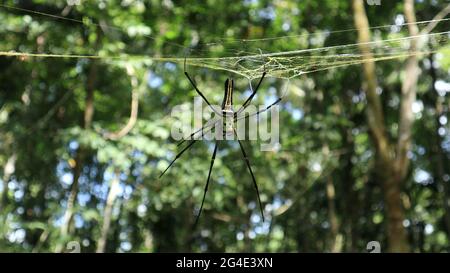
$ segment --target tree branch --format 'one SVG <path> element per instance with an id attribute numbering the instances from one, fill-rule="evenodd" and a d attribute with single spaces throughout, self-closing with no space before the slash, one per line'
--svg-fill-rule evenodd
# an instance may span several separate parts
<path id="1" fill-rule="evenodd" d="M 418 77 L 419 75 L 419 70 L 418 59 L 416 55 L 412 55 L 408 57 L 405 70 L 405 75 L 402 83 L 400 112 L 398 138 L 396 155 L 397 163 L 397 171 L 400 176 L 399 179 L 403 180 L 407 173 L 409 162 L 408 156 L 407 154 L 410 149 L 411 145 L 412 126 L 414 121 L 414 114 L 411 107 L 416 99 Z M 409 24 L 408 27 L 410 36 L 418 36 L 419 30 L 416 24 L 416 20 L 414 8 L 414 0 L 405 0 L 405 15 L 406 19 Z M 410 42 L 409 52 L 416 52 L 418 48 L 419 38 L 413 38 Z"/>
<path id="2" fill-rule="evenodd" d="M 133 68 L 129 65 L 128 67 L 127 65 L 127 72 L 128 74 L 131 78 L 132 94 L 131 105 L 131 109 L 130 116 L 126 125 L 119 130 L 120 131 L 105 134 L 104 137 L 109 139 L 112 140 L 117 140 L 128 134 L 131 131 L 135 124 L 137 120 L 138 114 L 139 99 L 138 86 L 138 81 L 135 75 L 133 74 L 135 73 Z"/>
<path id="3" fill-rule="evenodd" d="M 439 24 L 440 20 L 444 19 L 450 12 L 450 4 L 448 4 L 445 8 L 436 15 L 432 20 L 420 33 L 421 35 L 425 35 L 428 34 Z"/>
<path id="4" fill-rule="evenodd" d="M 368 21 L 364 7 L 364 2 L 361 0 L 353 0 L 354 19 L 356 28 L 358 29 L 358 35 L 359 49 L 363 56 L 363 69 L 366 82 L 366 86 L 364 89 L 367 96 L 367 114 L 369 127 L 373 135 L 377 150 L 383 161 L 387 162 L 392 157 L 389 153 L 389 144 L 385 129 L 384 116 L 380 99 L 376 92 L 377 82 L 375 68 L 375 64 L 373 60 L 373 54 L 368 44 L 371 40 Z"/>

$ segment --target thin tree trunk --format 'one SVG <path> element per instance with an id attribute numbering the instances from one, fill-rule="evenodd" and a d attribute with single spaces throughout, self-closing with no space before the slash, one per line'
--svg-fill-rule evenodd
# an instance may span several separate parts
<path id="1" fill-rule="evenodd" d="M 65 240 L 69 233 L 69 229 L 72 221 L 74 211 L 74 207 L 78 193 L 79 179 L 81 175 L 85 156 L 85 149 L 80 145 L 76 154 L 74 166 L 72 171 L 73 175 L 73 180 L 67 202 L 67 205 L 60 231 L 61 231 L 62 242 Z M 97 78 L 98 68 L 97 60 L 93 60 L 91 64 L 87 79 L 86 88 L 85 108 L 83 118 L 83 122 L 82 127 L 86 130 L 91 128 L 94 111 L 94 92 Z M 99 47 L 101 31 L 98 28 L 97 37 L 95 48 Z M 56 249 L 56 252 L 61 252 L 63 249 L 63 245 L 59 244 Z"/>
<path id="2" fill-rule="evenodd" d="M 352 162 L 352 157 L 354 157 L 354 150 L 355 146 L 351 130 L 345 128 L 341 136 L 345 139 L 345 146 L 351 151 L 340 157 L 339 161 L 344 162 L 344 166 L 342 178 L 344 198 L 345 199 L 344 208 L 345 216 L 342 221 L 342 231 L 345 235 L 345 246 L 344 251 L 353 252 L 359 251 L 357 242 L 359 241 L 359 234 L 357 226 L 360 211 L 364 209 L 360 204 L 357 190 L 355 190 L 355 180 L 352 174 L 354 166 Z"/>
<path id="3" fill-rule="evenodd" d="M 120 181 L 120 173 L 116 172 L 113 179 L 112 179 L 105 206 L 101 236 L 98 242 L 96 252 L 101 253 L 105 252 L 108 235 L 110 228 L 110 226 L 112 215 L 113 206 L 117 197 Z"/>
<path id="4" fill-rule="evenodd" d="M 407 241 L 406 231 L 403 226 L 403 222 L 405 218 L 401 198 L 401 185 L 406 173 L 409 161 L 403 158 L 403 153 L 400 160 L 396 160 L 395 155 L 395 150 L 389 142 L 386 132 L 384 118 L 380 99 L 376 92 L 377 84 L 374 61 L 371 61 L 373 55 L 368 44 L 371 41 L 368 20 L 365 12 L 363 0 L 353 0 L 354 19 L 356 28 L 358 29 L 358 36 L 359 48 L 363 55 L 364 61 L 363 67 L 366 83 L 365 90 L 368 102 L 367 108 L 368 122 L 377 151 L 376 168 L 378 178 L 383 186 L 387 220 L 387 234 L 390 252 L 405 252 L 409 251 L 409 245 Z M 402 140 L 406 140 L 410 139 L 410 132 L 412 121 L 410 113 L 403 113 L 400 121 L 404 123 L 399 125 L 402 136 Z M 407 97 L 402 99 L 402 108 L 410 104 L 414 101 L 415 95 L 410 93 L 411 84 L 401 90 Z M 408 151 L 410 144 L 402 142 L 396 151 Z M 414 71 L 411 60 L 411 71 Z"/>
<path id="5" fill-rule="evenodd" d="M 335 187 L 331 176 L 329 174 L 326 178 L 326 192 L 328 208 L 328 217 L 330 225 L 330 233 L 329 235 L 330 239 L 329 248 L 330 252 L 336 253 L 337 252 L 341 252 L 342 246 L 342 236 L 339 232 L 339 223 L 336 211 L 336 207 L 335 203 L 336 195 Z M 323 153 L 326 158 L 329 157 L 330 152 L 327 144 L 325 144 L 322 149 Z"/>
<path id="6" fill-rule="evenodd" d="M 331 176 L 326 177 L 326 191 L 328 203 L 328 214 L 330 225 L 330 236 L 331 240 L 330 245 L 330 251 L 334 253 L 341 252 L 342 246 L 342 236 L 339 232 L 339 224 L 338 219 L 336 214 L 335 197 L 335 188 Z"/>
<path id="7" fill-rule="evenodd" d="M 413 53 L 418 50 L 418 38 L 412 38 L 410 42 L 410 48 L 409 50 L 412 54 L 408 57 L 405 70 L 405 76 L 402 83 L 399 128 L 397 147 L 397 163 L 396 167 L 397 171 L 397 180 L 403 181 L 407 173 L 410 161 L 407 154 L 411 148 L 411 141 L 412 127 L 414 120 L 414 114 L 412 110 L 412 106 L 416 99 L 418 75 L 420 71 L 417 56 Z M 419 32 L 416 22 L 414 7 L 414 0 L 405 0 L 404 10 L 410 36 L 417 36 Z"/>
<path id="8" fill-rule="evenodd" d="M 75 165 L 72 172 L 73 174 L 73 180 L 70 191 L 69 197 L 68 197 L 66 210 L 64 214 L 63 221 L 61 227 L 61 235 L 64 239 L 69 234 L 69 230 L 72 220 L 74 211 L 74 207 L 78 192 L 79 181 L 82 171 L 85 154 L 84 148 L 80 145 L 77 152 L 75 159 Z M 87 93 L 85 101 L 85 107 L 83 123 L 83 128 L 88 130 L 91 126 L 94 110 L 94 100 L 93 102 L 94 94 L 95 83 L 97 72 L 97 65 L 95 59 L 91 66 L 88 78 L 87 87 Z M 57 252 L 62 251 L 62 246 L 58 246 Z"/>
<path id="9" fill-rule="evenodd" d="M 144 241 L 145 251 L 148 252 L 153 252 L 154 250 L 154 240 L 153 235 L 150 229 L 146 229 L 144 232 Z"/>
<path id="10" fill-rule="evenodd" d="M 12 154 L 8 159 L 4 167 L 3 177 L 2 180 L 3 186 L 2 193 L 0 197 L 1 198 L 0 203 L 0 211 L 4 211 L 2 210 L 6 207 L 8 200 L 8 184 L 11 177 L 15 170 L 15 166 L 16 158 L 17 158 L 16 154 Z"/>
<path id="11" fill-rule="evenodd" d="M 411 150 L 412 127 L 414 120 L 414 114 L 412 111 L 412 106 L 416 99 L 417 88 L 417 84 L 419 73 L 419 68 L 417 56 L 413 53 L 418 50 L 418 41 L 416 37 L 410 40 L 410 48 L 409 50 L 412 54 L 408 57 L 405 72 L 405 77 L 402 84 L 398 139 L 396 151 L 396 155 L 394 173 L 392 179 L 386 180 L 385 186 L 388 211 L 388 232 L 392 235 L 389 237 L 390 245 L 390 250 L 394 252 L 405 252 L 409 251 L 409 246 L 407 240 L 406 232 L 403 226 L 403 222 L 405 218 L 401 198 L 401 188 L 404 182 L 408 172 L 410 161 L 407 153 Z M 414 0 L 405 0 L 404 5 L 404 10 L 406 19 L 409 24 L 408 28 L 410 36 L 417 36 L 419 32 L 416 22 L 414 7 Z"/>
<path id="12" fill-rule="evenodd" d="M 368 123 L 376 145 L 377 150 L 382 161 L 389 162 L 392 157 L 390 150 L 388 139 L 385 128 L 384 117 L 380 98 L 378 96 L 376 90 L 378 85 L 376 77 L 374 60 L 372 62 L 373 56 L 370 46 L 368 44 L 371 40 L 371 38 L 367 16 L 365 12 L 363 0 L 353 0 L 354 17 L 355 25 L 358 30 L 358 42 L 360 43 L 359 48 L 362 53 L 364 59 L 363 68 L 365 79 L 365 86 L 364 90 L 367 96 L 367 115 Z"/>
<path id="13" fill-rule="evenodd" d="M 450 189 L 448 183 L 444 182 L 445 169 L 444 167 L 445 153 L 442 148 L 443 139 L 438 133 L 438 129 L 441 125 L 439 119 L 444 113 L 443 98 L 438 95 L 436 90 L 435 85 L 437 78 L 434 61 L 434 56 L 432 53 L 429 57 L 430 63 L 430 70 L 429 70 L 432 81 L 431 84 L 431 89 L 433 96 L 436 96 L 435 106 L 436 116 L 435 123 L 436 125 L 434 134 L 433 147 L 434 159 L 433 170 L 438 189 L 440 193 L 443 207 L 445 211 L 444 216 L 445 230 L 449 239 L 450 237 L 450 195 L 449 197 Z"/>

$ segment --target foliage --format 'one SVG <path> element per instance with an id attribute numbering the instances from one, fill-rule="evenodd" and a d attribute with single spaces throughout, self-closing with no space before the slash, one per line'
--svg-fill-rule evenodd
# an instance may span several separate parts
<path id="1" fill-rule="evenodd" d="M 340 250 L 364 252 L 367 242 L 377 240 L 386 248 L 385 216 L 381 184 L 375 178 L 374 149 L 366 119 L 361 66 L 349 66 L 310 74 L 289 80 L 290 92 L 281 104 L 280 125 L 281 149 L 277 152 L 261 152 L 258 142 L 245 142 L 259 186 L 267 220 L 264 224 L 260 218 L 254 188 L 236 142 L 221 142 L 212 175 L 212 180 L 198 228 L 191 229 L 201 201 L 213 147 L 210 142 L 199 142 L 177 162 L 166 176 L 158 178 L 177 151 L 176 143 L 170 136 L 170 127 L 177 122 L 190 123 L 195 92 L 183 74 L 183 66 L 168 62 L 129 63 L 82 59 L 0 57 L 0 177 L 2 194 L 0 216 L 0 251 L 53 252 L 59 245 L 72 241 L 80 242 L 84 252 L 95 252 L 101 235 L 111 184 L 116 176 L 120 181 L 117 198 L 113 202 L 111 226 L 107 232 L 106 252 L 219 251 L 332 252 L 332 241 L 340 237 Z M 204 44 L 217 42 L 218 38 L 248 39 L 294 35 L 322 31 L 354 28 L 350 1 L 266 1 L 178 1 L 174 0 L 154 1 L 50 1 L 4 1 L 5 4 L 82 20 L 84 24 L 51 18 L 0 7 L 0 51 L 7 51 L 118 55 L 125 53 L 153 56 L 186 56 L 186 47 L 192 47 L 194 56 L 210 49 Z M 450 212 L 448 208 L 450 175 L 449 98 L 449 47 L 438 54 L 422 58 L 413 137 L 412 161 L 402 197 L 407 216 L 405 223 L 413 251 L 450 251 Z M 402 61 L 377 62 L 377 73 L 389 132 L 395 132 L 400 96 Z M 223 83 L 229 75 L 222 71 L 189 67 L 191 73 L 210 101 L 219 103 L 223 95 Z M 61 235 L 62 218 L 66 210 L 78 153 L 82 148 L 84 156 L 72 224 L 66 238 Z M 372 26 L 392 24 L 402 16 L 402 4 L 384 0 L 381 6 L 365 6 Z M 355 31 L 340 33 L 321 40 L 307 38 L 299 43 L 306 48 L 356 43 Z M 139 115 L 136 123 L 128 134 L 116 140 L 105 138 L 106 133 L 119 131 L 129 120 L 133 87 L 139 93 Z M 254 103 L 266 105 L 281 92 L 287 82 L 269 78 L 262 86 Z M 88 129 L 83 126 L 88 85 L 96 65 L 93 124 Z M 429 20 L 445 6 L 445 1 L 426 1 L 416 6 L 418 20 Z M 299 42 L 286 38 L 258 45 L 269 53 L 297 49 Z M 236 54 L 238 45 L 222 41 L 216 49 L 219 55 Z M 236 77 L 238 93 L 235 101 L 245 101 L 248 80 Z M 330 215 L 330 202 L 335 204 L 339 231 L 333 235 Z M 178 120 L 170 115 L 171 109 L 183 103 L 187 110 Z M 397 34 L 385 31 L 373 33 L 387 38 Z M 335 196 L 326 193 L 329 182 L 334 186 Z M 131 86 L 132 77 L 138 78 L 138 87 Z M 403 27 L 399 33 L 409 35 Z M 438 25 L 436 31 L 447 31 Z"/>

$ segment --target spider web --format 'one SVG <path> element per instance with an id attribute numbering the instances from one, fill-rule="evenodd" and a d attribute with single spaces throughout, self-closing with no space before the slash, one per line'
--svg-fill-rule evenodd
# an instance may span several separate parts
<path id="1" fill-rule="evenodd" d="M 351 29 L 310 33 L 277 37 L 269 37 L 257 39 L 247 39 L 219 38 L 212 42 L 200 44 L 188 47 L 171 42 L 164 42 L 177 53 L 171 56 L 155 57 L 144 55 L 134 55 L 124 53 L 118 56 L 105 55 L 101 52 L 97 55 L 70 53 L 34 53 L 30 52 L 0 51 L 0 56 L 12 56 L 36 58 L 74 58 L 101 59 L 106 62 L 143 62 L 152 64 L 156 62 L 169 62 L 217 70 L 227 71 L 250 79 L 259 78 L 265 71 L 269 77 L 285 79 L 291 79 L 305 74 L 360 64 L 371 61 L 401 60 L 413 55 L 420 56 L 438 52 L 442 47 L 449 45 L 450 31 L 402 37 L 401 28 L 410 24 L 405 22 L 404 24 L 376 26 L 369 29 L 377 31 L 377 37 L 394 37 L 386 39 L 375 38 L 373 42 L 363 44 L 370 48 L 372 53 L 368 55 L 361 55 L 359 48 L 362 44 L 358 43 L 320 47 L 311 47 L 315 44 L 322 45 L 330 41 L 332 36 L 348 33 L 356 37 L 357 29 Z M 87 20 L 79 20 L 0 4 L 1 7 L 7 10 L 14 10 L 37 16 L 44 16 L 51 20 L 66 20 L 85 25 Z M 418 26 L 434 23 L 446 24 L 450 23 L 450 17 L 441 19 L 417 22 Z M 412 39 L 420 42 L 419 51 L 410 51 L 409 46 Z M 127 31 L 113 26 L 105 26 L 111 30 L 127 33 Z M 149 40 L 156 41 L 156 37 L 145 35 Z M 270 52 L 274 48 L 281 48 L 276 52 Z M 292 50 L 292 48 L 307 48 L 307 49 Z M 101 25 L 90 22 L 91 25 Z M 382 33 L 386 30 L 390 32 Z"/>
<path id="2" fill-rule="evenodd" d="M 261 52 L 248 55 L 227 57 L 209 58 L 187 58 L 186 63 L 190 65 L 201 67 L 205 67 L 216 70 L 224 70 L 252 79 L 260 77 L 265 70 L 269 76 L 276 78 L 289 79 L 305 74 L 358 64 L 370 61 L 383 61 L 397 59 L 403 59 L 410 56 L 420 56 L 438 52 L 440 48 L 448 44 L 450 32 L 437 33 L 381 40 L 364 44 L 370 48 L 373 53 L 369 56 L 358 53 L 361 43 L 350 44 L 300 50 L 289 51 L 270 53 L 265 53 Z M 412 39 L 418 39 L 423 45 L 426 41 L 429 44 L 427 48 L 419 51 L 409 51 L 409 44 Z M 184 59 L 173 60 L 179 62 L 184 61 Z"/>

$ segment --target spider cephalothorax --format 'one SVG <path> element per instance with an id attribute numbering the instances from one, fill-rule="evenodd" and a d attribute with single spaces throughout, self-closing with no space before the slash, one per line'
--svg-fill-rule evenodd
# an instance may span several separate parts
<path id="1" fill-rule="evenodd" d="M 234 122 L 235 124 L 234 118 L 233 99 L 234 81 L 230 78 L 225 81 L 225 89 L 224 96 L 222 104 L 222 111 L 221 109 L 223 122 L 222 124 L 223 136 L 233 136 L 234 134 Z"/>

